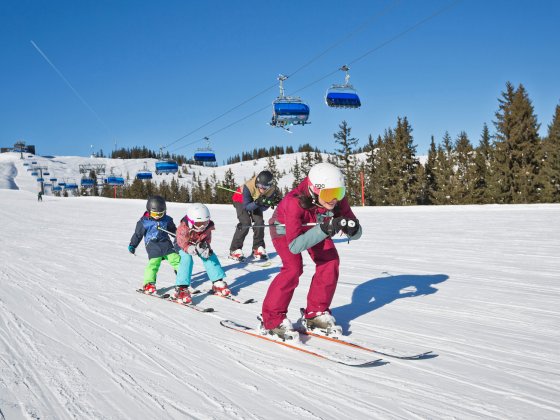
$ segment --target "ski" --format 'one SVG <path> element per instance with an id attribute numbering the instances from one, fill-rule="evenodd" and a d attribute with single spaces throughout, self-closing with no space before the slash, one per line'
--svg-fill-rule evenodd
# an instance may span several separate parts
<path id="1" fill-rule="evenodd" d="M 277 340 L 264 336 L 254 329 L 230 320 L 223 320 L 219 323 L 226 328 L 270 342 L 284 346 L 321 359 L 351 367 L 372 367 L 381 366 L 387 363 L 381 359 L 372 360 L 364 362 L 359 362 L 353 363 L 340 360 L 321 352 L 316 349 L 311 350 L 304 347 L 309 347 L 304 344 L 298 343 L 292 343 Z"/>
<path id="2" fill-rule="evenodd" d="M 240 260 L 232 258 L 228 256 L 227 258 L 235 262 L 233 263 L 235 264 L 256 265 L 256 266 L 261 267 L 263 268 L 272 266 L 272 263 L 269 258 L 256 260 L 253 256 L 244 257 Z"/>
<path id="3" fill-rule="evenodd" d="M 304 330 L 300 330 L 297 331 L 301 334 L 326 340 L 346 346 L 365 351 L 387 357 L 392 358 L 403 360 L 420 360 L 433 358 L 439 356 L 431 351 L 426 352 L 418 354 L 410 355 L 400 355 L 393 353 L 389 353 L 385 352 L 375 349 L 367 347 L 348 341 L 345 339 L 335 338 L 315 333 L 311 331 Z"/>
<path id="4" fill-rule="evenodd" d="M 188 308 L 193 309 L 199 312 L 214 312 L 214 309 L 210 307 L 201 307 L 197 305 L 191 303 L 187 304 L 179 301 L 173 298 L 169 293 L 159 294 L 148 294 L 144 293 L 143 289 L 136 289 L 137 292 L 147 296 L 151 296 L 155 298 L 170 302 L 175 303 Z"/>
<path id="5" fill-rule="evenodd" d="M 230 295 L 225 296 L 216 294 L 211 290 L 206 290 L 205 293 L 209 294 L 209 295 L 223 298 L 241 304 L 245 304 L 256 303 L 257 301 L 256 299 L 250 298 L 246 300 L 243 301 L 238 299 L 234 296 L 230 294 Z"/>

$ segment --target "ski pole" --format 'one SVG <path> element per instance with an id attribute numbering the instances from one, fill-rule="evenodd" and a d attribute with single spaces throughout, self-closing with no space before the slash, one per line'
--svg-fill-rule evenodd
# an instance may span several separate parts
<path id="1" fill-rule="evenodd" d="M 285 227 L 285 224 L 265 224 L 261 225 L 242 225 L 238 227 L 239 230 L 244 229 L 253 228 L 257 228 L 276 227 Z M 302 226 L 314 226 L 320 223 L 306 223 L 301 225 Z"/>
<path id="2" fill-rule="evenodd" d="M 234 190 L 218 185 L 217 184 L 217 188 L 218 188 L 228 191 L 239 194 L 241 194 L 241 192 Z"/>
<path id="3" fill-rule="evenodd" d="M 176 237 L 176 234 L 169 231 L 158 226 L 157 229 L 166 233 L 174 237 Z"/>

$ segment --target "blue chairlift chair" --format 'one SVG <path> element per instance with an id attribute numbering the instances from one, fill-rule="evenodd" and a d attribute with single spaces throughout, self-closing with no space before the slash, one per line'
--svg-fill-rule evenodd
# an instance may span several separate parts
<path id="1" fill-rule="evenodd" d="M 346 72 L 345 79 L 345 83 L 342 85 L 332 85 L 327 91 L 325 98 L 325 102 L 329 107 L 338 108 L 351 108 L 356 109 L 361 107 L 361 101 L 355 89 L 349 82 L 349 68 L 345 65 L 339 69 Z"/>

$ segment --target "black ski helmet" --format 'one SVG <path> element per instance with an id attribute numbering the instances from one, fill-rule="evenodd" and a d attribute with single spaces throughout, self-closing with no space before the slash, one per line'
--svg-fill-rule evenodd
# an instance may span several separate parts
<path id="1" fill-rule="evenodd" d="M 273 184 L 273 175 L 270 171 L 266 170 L 264 170 L 257 175 L 256 179 L 256 183 L 257 187 L 261 186 L 266 189 L 272 188 Z"/>
<path id="2" fill-rule="evenodd" d="M 166 210 L 166 202 L 164 198 L 158 195 L 157 195 L 150 197 L 147 202 L 146 209 L 150 212 L 165 212 Z"/>

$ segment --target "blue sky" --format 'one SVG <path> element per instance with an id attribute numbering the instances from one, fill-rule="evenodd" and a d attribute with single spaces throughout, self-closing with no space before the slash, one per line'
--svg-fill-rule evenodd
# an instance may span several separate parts
<path id="1" fill-rule="evenodd" d="M 229 157 L 254 148 L 309 143 L 327 152 L 335 149 L 333 134 L 345 119 L 362 145 L 396 123 L 398 117 L 406 116 L 411 124 L 418 154 L 426 154 L 432 134 L 439 143 L 447 130 L 454 140 L 463 129 L 476 146 L 484 123 L 492 130 L 499 97 L 507 81 L 525 85 L 544 133 L 560 100 L 560 29 L 560 1 L 479 0 L 454 2 L 447 0 L 372 0 L 354 1 L 314 0 L 281 3 L 261 0 L 233 1 L 57 1 L 3 0 L 0 4 L 0 42 L 3 60 L 0 69 L 0 146 L 9 146 L 19 139 L 35 145 L 39 154 L 88 156 L 91 146 L 108 154 L 113 147 L 145 146 L 154 150 L 166 145 L 169 152 L 192 156 L 207 135 L 220 163 Z M 276 78 L 280 72 L 292 76 L 285 82 L 286 94 L 297 94 L 311 107 L 310 125 L 293 128 L 293 135 L 268 126 L 272 102 L 278 94 Z M 351 81 L 359 92 L 363 106 L 358 110 L 337 110 L 326 107 L 323 97 L 330 84 L 343 82 L 343 73 L 335 70 L 343 64 L 351 65 Z M 414 26 L 449 5 L 453 6 L 418 26 Z"/>

